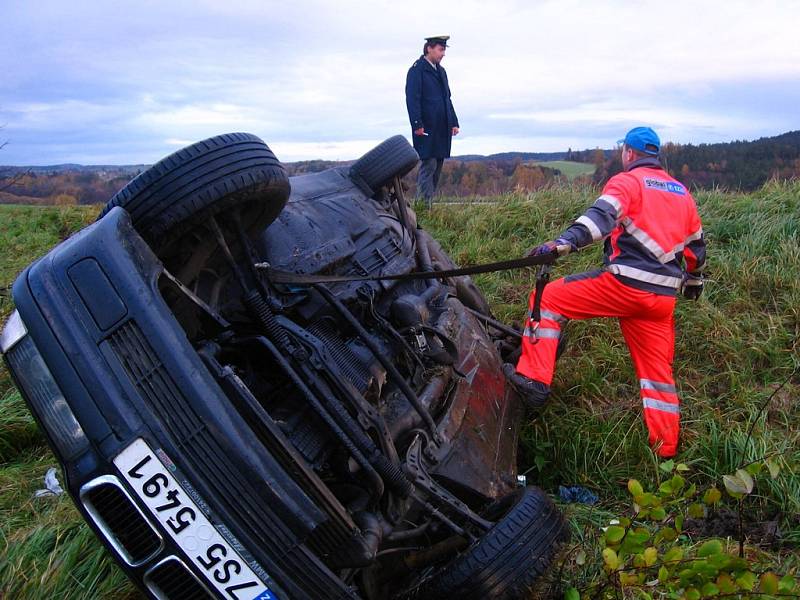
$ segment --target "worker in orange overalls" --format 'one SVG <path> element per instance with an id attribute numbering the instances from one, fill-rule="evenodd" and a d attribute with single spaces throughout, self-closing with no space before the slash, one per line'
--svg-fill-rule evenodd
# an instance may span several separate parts
<path id="1" fill-rule="evenodd" d="M 604 239 L 604 267 L 597 270 L 561 278 L 550 284 L 542 296 L 539 322 L 532 322 L 535 291 L 530 296 L 530 314 L 522 340 L 522 354 L 515 368 L 510 363 L 503 366 L 506 376 L 530 406 L 540 407 L 549 394 L 562 325 L 568 320 L 598 317 L 616 317 L 633 360 L 638 379 L 650 444 L 662 458 L 675 455 L 679 438 L 680 404 L 672 372 L 674 345 L 673 313 L 678 289 L 685 297 L 696 300 L 703 290 L 701 270 L 705 260 L 705 245 L 701 221 L 693 198 L 686 188 L 663 169 L 659 161 L 660 139 L 649 127 L 635 127 L 620 142 L 623 171 L 610 179 L 593 205 L 555 240 L 532 249 L 527 255 L 554 253 L 565 254 Z"/>

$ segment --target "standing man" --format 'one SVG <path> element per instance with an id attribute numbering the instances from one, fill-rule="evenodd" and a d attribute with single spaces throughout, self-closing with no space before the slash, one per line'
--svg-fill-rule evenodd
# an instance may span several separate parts
<path id="1" fill-rule="evenodd" d="M 703 290 L 701 271 L 706 255 L 702 226 L 694 200 L 686 188 L 664 171 L 658 159 L 660 141 L 656 133 L 648 127 L 637 127 L 628 132 L 622 143 L 621 157 L 624 171 L 611 178 L 594 204 L 555 240 L 532 249 L 528 254 L 567 253 L 604 239 L 604 268 L 566 277 L 551 283 L 542 297 L 539 323 L 528 318 L 522 342 L 522 354 L 516 366 L 506 364 L 503 371 L 529 405 L 541 406 L 549 393 L 555 365 L 557 347 L 563 323 L 570 319 L 616 317 L 633 360 L 638 379 L 650 444 L 662 458 L 676 454 L 679 436 L 680 406 L 672 370 L 674 347 L 673 310 L 679 288 L 685 297 L 696 300 Z M 532 311 L 535 294 L 531 293 L 530 305 Z"/>
<path id="2" fill-rule="evenodd" d="M 441 64 L 446 52 L 448 35 L 426 37 L 422 55 L 408 71 L 405 90 L 407 108 L 411 125 L 413 145 L 421 160 L 417 182 L 417 196 L 423 198 L 429 208 L 439 180 L 444 159 L 450 156 L 452 136 L 457 135 L 459 131 L 459 124 L 452 104 L 447 75 Z"/>

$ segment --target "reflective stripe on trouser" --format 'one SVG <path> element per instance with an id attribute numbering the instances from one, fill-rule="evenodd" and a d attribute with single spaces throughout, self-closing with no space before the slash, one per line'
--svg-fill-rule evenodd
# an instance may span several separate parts
<path id="1" fill-rule="evenodd" d="M 601 317 L 614 317 L 618 319 L 623 336 L 629 349 L 640 384 L 640 392 L 651 445 L 660 445 L 659 455 L 670 456 L 676 452 L 679 432 L 679 402 L 672 373 L 674 346 L 673 312 L 675 303 L 675 297 L 659 295 L 622 284 L 610 273 L 598 271 L 559 279 L 547 285 L 542 299 L 539 332 L 548 332 L 532 340 L 532 323 L 528 319 L 522 341 L 522 354 L 517 365 L 517 372 L 548 385 L 552 383 L 557 348 L 561 325 L 565 320 Z M 531 311 L 535 295 L 532 291 L 528 307 Z"/>

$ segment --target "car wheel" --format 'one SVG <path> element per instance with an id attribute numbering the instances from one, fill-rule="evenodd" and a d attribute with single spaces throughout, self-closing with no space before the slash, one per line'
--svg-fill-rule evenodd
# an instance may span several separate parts
<path id="1" fill-rule="evenodd" d="M 351 178 L 368 196 L 372 196 L 383 186 L 389 183 L 396 176 L 402 177 L 413 169 L 420 160 L 417 153 L 403 135 L 396 135 L 386 140 L 365 154 L 352 165 L 349 172 Z"/>
<path id="2" fill-rule="evenodd" d="M 450 562 L 426 577 L 409 597 L 423 599 L 458 598 L 462 600 L 476 599 L 515 599 L 527 597 L 529 590 L 536 580 L 546 572 L 558 548 L 569 536 L 565 520 L 548 496 L 540 488 L 528 487 L 517 491 L 494 503 L 485 513 L 485 517 L 495 521 L 495 525 L 469 548 Z"/>
<path id="3" fill-rule="evenodd" d="M 117 206 L 124 208 L 131 216 L 134 227 L 159 256 L 169 246 L 175 245 L 183 235 L 208 217 L 238 207 L 245 229 L 252 233 L 260 231 L 275 219 L 287 201 L 290 191 L 289 180 L 283 167 L 269 148 L 260 138 L 248 133 L 229 133 L 210 138 L 182 149 L 166 157 L 140 174 L 109 200 L 98 219 Z"/>

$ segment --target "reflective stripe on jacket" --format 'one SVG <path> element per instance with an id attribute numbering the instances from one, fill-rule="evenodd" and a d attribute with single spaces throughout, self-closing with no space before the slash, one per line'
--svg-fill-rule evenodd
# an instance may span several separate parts
<path id="1" fill-rule="evenodd" d="M 605 240 L 604 252 L 606 269 L 623 282 L 634 287 L 673 296 L 684 280 L 682 260 L 689 275 L 698 275 L 705 261 L 705 245 L 701 221 L 693 198 L 686 188 L 664 171 L 656 158 L 643 158 L 629 165 L 628 170 L 611 178 L 594 204 L 569 227 L 560 237 L 581 248 L 601 239 Z"/>

